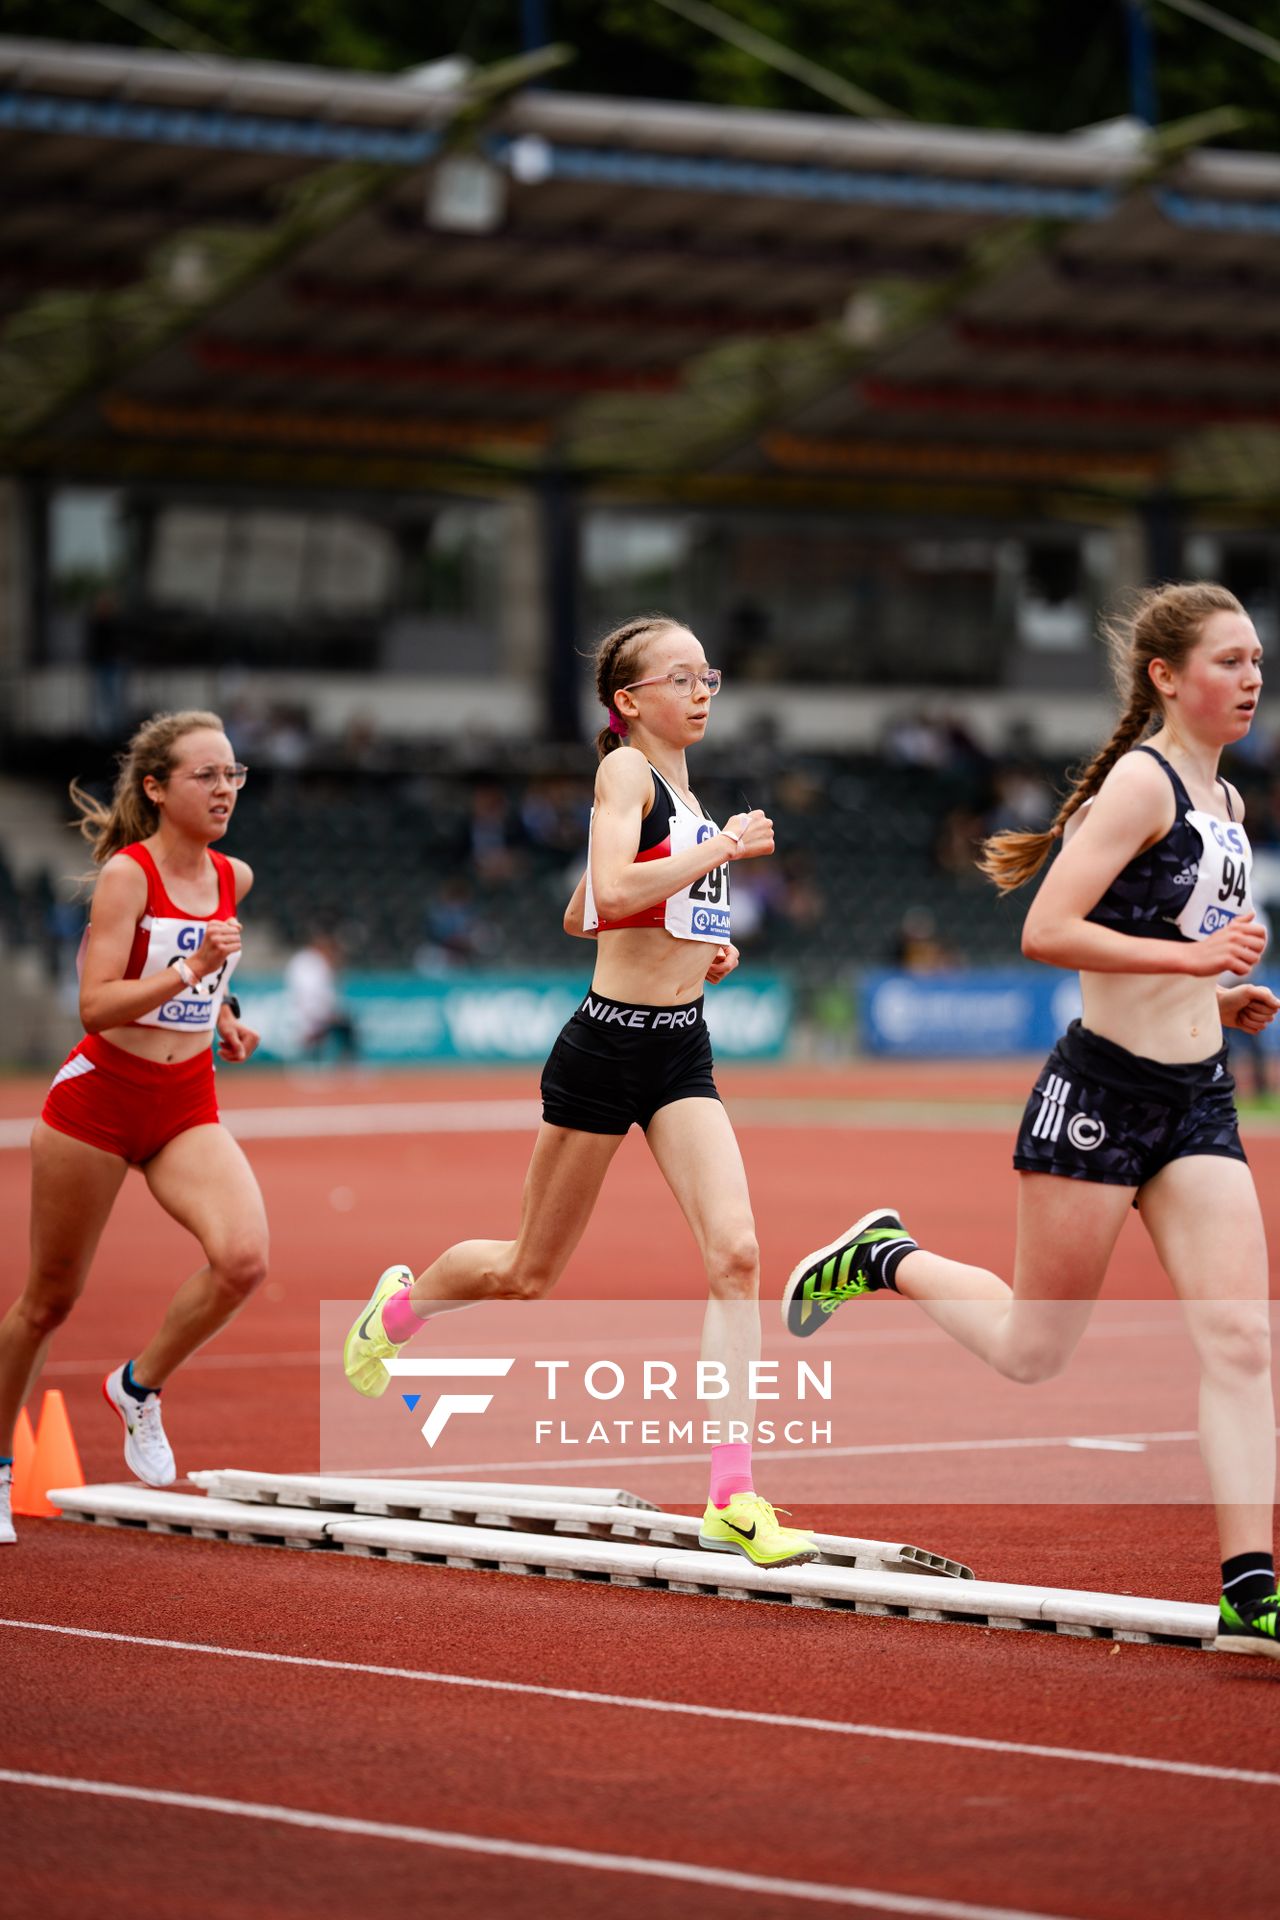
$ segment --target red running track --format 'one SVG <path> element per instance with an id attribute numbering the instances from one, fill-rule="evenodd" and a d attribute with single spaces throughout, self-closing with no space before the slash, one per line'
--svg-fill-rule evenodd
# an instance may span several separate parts
<path id="1" fill-rule="evenodd" d="M 0 1882 L 23 1913 L 123 1912 L 136 1885 L 154 1916 L 412 1914 L 792 1915 L 836 1901 L 870 1913 L 1036 1913 L 1090 1920 L 1269 1916 L 1275 1905 L 1280 1764 L 1275 1667 L 1182 1651 L 911 1623 L 24 1522 L 21 1547 L 0 1557 L 0 1616 L 76 1629 L 72 1636 L 0 1625 L 0 1770 L 229 1803 L 161 1805 L 4 1781 Z M 276 1236 L 270 1289 L 166 1400 L 181 1464 L 303 1469 L 316 1464 L 315 1375 L 309 1362 L 255 1363 L 313 1347 L 317 1298 L 360 1293 L 389 1258 L 419 1261 L 461 1234 L 511 1230 L 528 1140 L 512 1134 L 253 1142 Z M 831 1127 L 743 1129 L 770 1291 L 822 1223 L 887 1196 L 938 1243 L 1007 1266 L 1013 1236 L 1007 1136 L 941 1124 L 921 1133 Z M 935 1507 L 924 1464 L 919 1492 L 905 1508 L 862 1510 L 860 1532 L 916 1538 L 969 1559 L 984 1576 L 1209 1599 L 1216 1564 L 1209 1517 L 1196 1507 Z M 46 1380 L 66 1391 L 89 1479 L 120 1477 L 116 1433 L 97 1396 L 97 1372 L 135 1346 L 187 1265 L 190 1247 L 130 1180 L 84 1301 L 60 1340 Z M 584 1297 L 618 1289 L 697 1293 L 683 1227 L 634 1141 L 610 1179 L 610 1215 L 593 1226 L 563 1285 Z M 756 1074 L 742 1092 L 796 1098 L 920 1098 L 915 1087 Z M 527 1097 L 527 1076 L 493 1083 L 365 1083 L 361 1098 Z M 1119 1296 L 1152 1297 L 1161 1284 L 1139 1232 L 1128 1232 L 1110 1286 Z M 13 1246 L 22 1232 L 24 1156 L 0 1153 L 0 1228 Z M 824 1721 L 818 1728 L 652 1711 L 642 1699 Z M 444 1683 L 443 1675 L 617 1696 L 609 1704 Z M 227 1103 L 287 1104 L 297 1089 L 261 1075 Z M 1249 1143 L 1269 1211 L 1276 1207 L 1277 1142 Z M 138 1643 L 146 1638 L 287 1656 L 268 1663 Z M 285 1824 L 280 1810 L 373 1825 L 360 1831 Z M 1023 1082 L 992 1076 L 968 1097 L 1005 1102 Z M 0 1111 L 31 1112 L 31 1093 L 9 1085 Z M 296 1663 L 300 1659 L 400 1669 L 379 1675 Z M 1076 1753 L 1162 1762 L 1175 1770 L 1108 1764 Z M 640 1870 L 655 1860 L 688 1877 L 663 1880 Z M 959 1076 L 931 1095 L 963 1101 Z"/>

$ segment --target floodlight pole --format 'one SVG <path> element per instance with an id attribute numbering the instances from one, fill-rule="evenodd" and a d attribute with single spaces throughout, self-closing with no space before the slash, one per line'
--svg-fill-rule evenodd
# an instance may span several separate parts
<path id="1" fill-rule="evenodd" d="M 547 0 L 521 0 L 522 40 L 522 50 L 526 53 L 534 52 L 550 42 Z"/>
<path id="2" fill-rule="evenodd" d="M 578 491 L 561 461 L 552 461 L 539 473 L 538 486 L 543 558 L 544 719 L 549 740 L 559 743 L 577 743 L 581 737 L 578 643 L 578 587 L 580 556 Z"/>
<path id="3" fill-rule="evenodd" d="M 1157 117 L 1157 101 L 1153 36 L 1146 0 L 1124 0 L 1128 41 L 1131 111 L 1134 117 L 1148 126 L 1155 126 Z"/>

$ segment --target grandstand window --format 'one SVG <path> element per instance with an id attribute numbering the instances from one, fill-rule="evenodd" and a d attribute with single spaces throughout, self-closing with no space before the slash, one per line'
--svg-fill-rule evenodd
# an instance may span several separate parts
<path id="1" fill-rule="evenodd" d="M 1280 546 L 1274 538 L 1262 533 L 1205 531 L 1190 535 L 1185 546 L 1186 570 L 1188 576 L 1219 580 L 1238 596 L 1249 614 L 1264 645 L 1274 644 L 1280 629 Z"/>
<path id="2" fill-rule="evenodd" d="M 1061 667 L 1069 685 L 1094 672 L 1091 643 L 1094 615 L 1111 558 L 1108 535 L 1068 529 L 1048 540 L 1034 532 L 972 525 L 923 531 L 916 525 L 726 510 L 658 515 L 603 508 L 587 513 L 584 526 L 584 608 L 591 630 L 603 630 L 638 607 L 656 605 L 692 622 L 733 681 L 891 685 L 907 680 L 955 687 L 992 688 L 1018 681 L 1022 648 L 1075 657 Z"/>

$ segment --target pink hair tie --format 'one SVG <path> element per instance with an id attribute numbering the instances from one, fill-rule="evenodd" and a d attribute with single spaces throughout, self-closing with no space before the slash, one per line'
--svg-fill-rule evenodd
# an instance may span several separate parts
<path id="1" fill-rule="evenodd" d="M 614 711 L 610 710 L 608 725 L 610 732 L 617 736 L 626 736 L 628 729 L 627 723 Z"/>

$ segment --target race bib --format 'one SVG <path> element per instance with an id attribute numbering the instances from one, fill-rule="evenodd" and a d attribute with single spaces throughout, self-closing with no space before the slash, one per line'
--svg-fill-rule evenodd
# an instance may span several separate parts
<path id="1" fill-rule="evenodd" d="M 1206 939 L 1235 918 L 1254 909 L 1250 886 L 1252 855 L 1243 826 L 1191 808 L 1184 817 L 1201 839 L 1202 849 L 1193 890 L 1175 919 L 1178 929 L 1190 940 Z"/>

